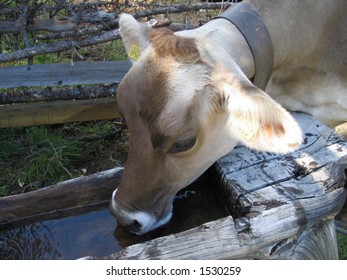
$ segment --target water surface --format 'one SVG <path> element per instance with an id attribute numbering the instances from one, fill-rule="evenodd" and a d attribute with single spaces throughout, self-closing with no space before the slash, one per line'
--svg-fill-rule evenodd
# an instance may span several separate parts
<path id="1" fill-rule="evenodd" d="M 218 219 L 227 216 L 227 212 L 220 202 L 215 188 L 209 175 L 206 173 L 190 186 L 177 194 L 174 203 L 173 218 L 168 224 L 147 234 L 140 236 L 129 233 L 124 227 L 118 226 L 115 219 L 110 213 L 106 205 L 82 209 L 78 208 L 78 215 L 72 212 L 71 216 L 65 217 L 59 219 L 43 220 L 28 224 L 25 224 L 4 230 L 0 230 L 0 259 L 74 259 L 86 256 L 106 256 L 121 250 L 130 245 L 173 233 L 180 232 L 200 225 L 206 222 Z"/>

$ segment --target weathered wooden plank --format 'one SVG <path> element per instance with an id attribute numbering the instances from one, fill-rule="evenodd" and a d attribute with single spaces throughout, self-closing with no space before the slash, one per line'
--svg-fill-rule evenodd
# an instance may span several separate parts
<path id="1" fill-rule="evenodd" d="M 318 208 L 310 207 L 310 203 L 319 208 L 318 204 L 309 200 L 302 201 L 302 212 L 297 217 L 295 208 L 295 203 L 289 203 L 269 210 L 252 217 L 247 218 L 248 227 L 238 229 L 237 225 L 247 223 L 242 219 L 234 219 L 230 216 L 222 219 L 204 224 L 196 228 L 183 232 L 162 237 L 146 242 L 127 247 L 126 249 L 105 258 L 108 259 L 260 259 L 268 259 L 273 257 L 284 248 L 288 249 L 295 245 L 294 241 L 297 237 L 299 233 L 303 232 L 306 228 L 310 228 L 320 222 L 326 214 L 324 211 L 316 211 Z M 344 200 L 345 190 L 341 189 L 334 191 L 325 197 L 325 201 L 320 201 L 320 203 L 327 203 L 327 215 L 336 212 L 341 205 L 341 200 Z M 331 258 L 332 254 L 325 256 L 322 258 Z M 309 217 L 306 222 L 302 217 Z M 297 257 L 293 254 L 292 258 Z"/>
<path id="2" fill-rule="evenodd" d="M 12 89 L 0 91 L 0 105 L 19 103 L 30 102 L 38 102 L 43 101 L 50 102 L 54 101 L 71 100 L 71 101 L 75 100 L 90 99 L 112 97 L 117 94 L 119 84 L 96 84 L 92 85 L 80 85 L 76 86 L 56 87 L 41 87 L 29 88 L 23 87 L 19 89 L 17 88 L 14 90 Z"/>
<path id="3" fill-rule="evenodd" d="M 250 152 L 247 147 L 239 145 L 240 146 L 235 147 L 231 154 L 225 156 L 218 160 L 218 168 L 220 172 L 226 175 L 250 167 L 258 165 L 264 162 L 268 162 L 283 157 L 282 155 L 273 153 L 263 152 Z M 321 144 L 325 144 L 329 137 L 332 139 L 328 140 L 332 143 L 340 140 L 339 136 L 333 133 L 333 131 L 324 125 L 312 119 L 310 115 L 302 113 L 296 114 L 292 115 L 297 116 L 298 120 L 302 125 L 304 139 L 303 143 L 297 151 L 297 154 L 304 150 L 311 153 L 315 149 L 320 148 Z M 305 150 L 310 147 L 310 150 Z"/>
<path id="4" fill-rule="evenodd" d="M 0 67 L 0 88 L 7 88 L 25 86 L 55 86 L 74 85 L 85 84 L 108 83 L 119 83 L 121 80 L 131 67 L 131 63 L 126 60 L 122 61 L 106 61 L 84 62 L 76 62 L 72 64 L 63 63 L 55 64 L 45 64 L 10 67 Z"/>
<path id="5" fill-rule="evenodd" d="M 345 180 L 345 176 L 343 171 L 346 167 L 347 157 L 345 157 L 341 163 L 341 165 L 332 163 L 327 164 L 327 165 L 316 170 L 305 176 L 298 178 L 294 178 L 279 183 L 275 183 L 268 187 L 246 194 L 245 197 L 252 206 L 248 211 L 255 211 L 262 208 L 266 209 L 277 206 L 275 204 L 283 204 L 292 201 L 297 201 L 298 203 L 302 200 L 310 198 L 324 198 L 330 189 L 339 188 L 344 185 Z M 321 207 L 324 208 L 324 204 L 323 202 Z"/>
<path id="6" fill-rule="evenodd" d="M 86 205 L 110 200 L 113 191 L 119 184 L 123 168 L 115 168 L 107 171 L 97 173 L 87 176 L 77 178 L 62 182 L 55 185 L 19 195 L 14 195 L 0 198 L 0 227 L 13 223 L 19 220 L 27 219 L 29 217 L 43 213 L 46 214 L 52 211 L 56 212 L 62 209 Z"/>
<path id="7" fill-rule="evenodd" d="M 251 151 L 248 148 L 241 146 L 231 153 L 218 161 L 216 165 L 217 172 L 222 181 L 222 187 L 228 195 L 226 196 L 232 197 L 234 206 L 237 205 L 239 210 L 245 214 L 250 211 L 250 207 L 255 201 L 259 204 L 269 205 L 276 202 L 281 203 L 293 199 L 297 199 L 301 197 L 309 197 L 313 195 L 324 195 L 326 191 L 325 188 L 332 177 L 334 181 L 340 184 L 345 180 L 343 171 L 347 164 L 347 144 L 329 128 L 318 122 L 308 115 L 304 114 L 294 114 L 294 116 L 302 127 L 305 137 L 304 144 L 296 151 L 287 155 L 280 155 Z"/>
<path id="8" fill-rule="evenodd" d="M 338 259 L 338 253 L 335 227 L 333 218 L 326 221 L 324 220 L 300 234 L 298 238 L 295 240 L 296 246 L 293 246 L 290 250 L 286 250 L 283 252 L 279 252 L 275 255 L 274 259 L 295 259 L 304 260 L 327 259 L 331 260 L 334 259 Z"/>
<path id="9" fill-rule="evenodd" d="M 28 126 L 46 124 L 56 124 L 80 121 L 99 120 L 114 119 L 120 117 L 115 97 L 82 100 L 66 101 L 44 102 L 8 105 L 0 106 L 0 128 L 9 127 Z"/>

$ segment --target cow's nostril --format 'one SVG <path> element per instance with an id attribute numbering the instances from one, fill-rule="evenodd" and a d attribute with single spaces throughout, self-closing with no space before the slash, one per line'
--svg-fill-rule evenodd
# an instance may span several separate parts
<path id="1" fill-rule="evenodd" d="M 138 228 L 142 227 L 141 226 L 141 225 L 136 219 L 133 221 L 133 225 L 131 226 Z"/>
<path id="2" fill-rule="evenodd" d="M 138 220 L 134 219 L 129 225 L 128 228 L 129 226 L 130 231 L 135 232 L 135 233 L 140 231 L 142 227 L 142 225 Z"/>

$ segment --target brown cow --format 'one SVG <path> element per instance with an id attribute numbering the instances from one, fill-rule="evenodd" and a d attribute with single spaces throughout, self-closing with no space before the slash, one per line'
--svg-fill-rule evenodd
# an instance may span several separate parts
<path id="1" fill-rule="evenodd" d="M 176 193 L 198 177 L 219 158 L 232 150 L 237 143 L 242 143 L 250 148 L 279 153 L 287 153 L 297 148 L 302 142 L 301 128 L 284 108 L 306 112 L 331 125 L 347 120 L 347 70 L 346 65 L 347 47 L 347 0 L 315 1 L 277 1 L 254 1 L 241 7 L 248 15 L 250 23 L 259 15 L 267 28 L 257 28 L 269 33 L 272 40 L 274 60 L 270 62 L 272 53 L 271 41 L 264 44 L 270 47 L 257 51 L 257 43 L 247 41 L 256 37 L 245 34 L 240 27 L 225 17 L 214 19 L 198 29 L 174 33 L 167 29 L 152 30 L 146 24 L 138 23 L 131 15 L 123 14 L 120 19 L 120 33 L 133 65 L 120 84 L 117 99 L 119 107 L 127 122 L 130 135 L 130 146 L 128 158 L 119 188 L 113 193 L 110 208 L 120 224 L 127 226 L 135 233 L 142 234 L 168 222 L 172 214 L 172 202 Z M 259 85 L 251 83 L 265 73 L 268 67 L 271 76 L 260 79 Z M 264 92 L 261 88 L 267 81 L 270 77 Z M 261 59 L 267 56 L 270 52 L 269 59 Z"/>

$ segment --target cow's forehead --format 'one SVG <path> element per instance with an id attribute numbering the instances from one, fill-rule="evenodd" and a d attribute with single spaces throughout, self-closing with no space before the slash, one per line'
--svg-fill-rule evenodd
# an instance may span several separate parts
<path id="1" fill-rule="evenodd" d="M 133 66 L 121 82 L 117 96 L 120 108 L 126 116 L 128 111 L 130 115 L 136 113 L 148 118 L 155 118 L 153 117 L 159 113 L 155 111 L 161 110 L 166 101 L 167 97 L 166 91 L 167 91 L 167 80 L 168 71 L 163 69 L 157 69 L 151 59 L 142 60 Z"/>
<path id="2" fill-rule="evenodd" d="M 150 54 L 146 57 L 134 65 L 123 81 L 120 93 L 123 97 L 127 99 L 126 106 L 132 107 L 131 111 L 136 110 L 148 123 L 151 129 L 156 130 L 164 131 L 178 127 L 186 121 L 189 110 L 196 95 L 210 82 L 208 66 L 202 63 L 190 64 L 175 61 L 173 57 L 157 58 Z M 124 110 L 129 110 L 129 107 Z"/>

